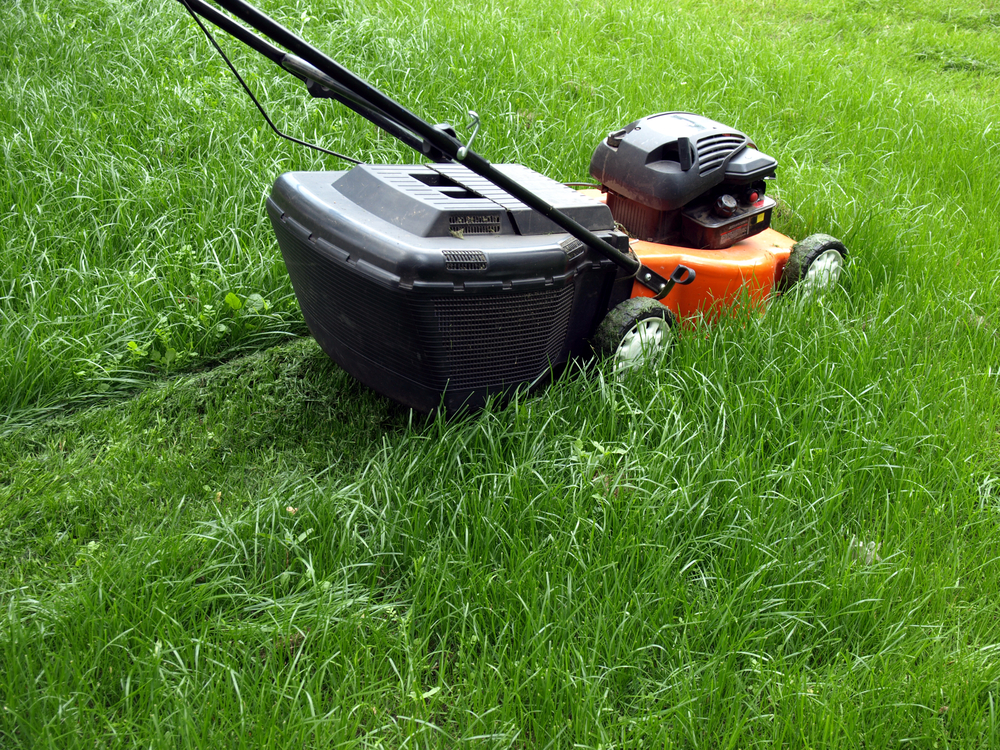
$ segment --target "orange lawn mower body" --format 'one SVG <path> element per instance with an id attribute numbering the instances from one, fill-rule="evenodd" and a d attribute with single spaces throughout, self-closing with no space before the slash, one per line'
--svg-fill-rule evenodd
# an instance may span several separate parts
<path id="1" fill-rule="evenodd" d="M 631 247 L 644 266 L 665 270 L 683 265 L 695 271 L 697 275 L 690 285 L 677 287 L 669 297 L 661 302 L 680 319 L 689 319 L 698 316 L 714 317 L 721 309 L 732 305 L 743 295 L 755 306 L 762 306 L 771 299 L 780 284 L 782 274 L 795 241 L 771 228 L 761 233 L 743 240 L 728 248 L 720 250 L 699 250 L 636 240 Z M 633 286 L 632 297 L 654 297 L 653 292 L 636 281 Z"/>
<path id="2" fill-rule="evenodd" d="M 813 235 L 799 243 L 769 227 L 776 202 L 766 194 L 767 182 L 774 178 L 777 162 L 759 150 L 744 134 L 707 118 L 686 112 L 668 112 L 642 118 L 611 134 L 596 147 L 589 172 L 600 184 L 600 190 L 589 189 L 584 192 L 607 205 L 619 229 L 630 236 L 630 249 L 641 264 L 629 291 L 629 299 L 612 306 L 592 338 L 598 353 L 615 357 L 619 366 L 630 366 L 670 340 L 670 329 L 680 321 L 702 318 L 712 319 L 739 301 L 760 309 L 776 294 L 800 284 L 809 292 L 837 282 L 847 252 L 842 243 L 826 235 Z"/>

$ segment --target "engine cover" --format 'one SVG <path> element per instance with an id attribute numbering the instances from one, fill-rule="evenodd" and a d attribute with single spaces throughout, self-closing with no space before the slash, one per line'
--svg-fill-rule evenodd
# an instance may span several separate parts
<path id="1" fill-rule="evenodd" d="M 611 134 L 599 144 L 593 155 L 590 166 L 590 174 L 609 190 L 657 211 L 675 211 L 724 183 L 739 186 L 774 177 L 777 161 L 758 151 L 745 134 L 705 117 L 685 112 L 667 112 L 644 117 Z"/>

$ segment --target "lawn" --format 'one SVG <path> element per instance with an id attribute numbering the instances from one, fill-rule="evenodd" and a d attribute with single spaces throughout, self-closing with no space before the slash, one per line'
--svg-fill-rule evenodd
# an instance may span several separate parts
<path id="1" fill-rule="evenodd" d="M 739 306 L 719 322 L 687 328 L 671 356 L 619 379 L 602 363 L 575 363 L 554 385 L 456 420 L 416 416 L 352 381 L 309 339 L 262 205 L 273 178 L 287 169 L 346 169 L 344 163 L 275 138 L 187 14 L 174 0 L 13 0 L 0 7 L 0 593 L 0 746 L 5 748 L 140 747 L 357 747 L 976 748 L 1000 745 L 1000 460 L 997 327 L 1000 323 L 1000 7 L 986 2 L 723 0 L 717 3 L 583 0 L 410 2 L 267 0 L 261 6 L 428 120 L 463 125 L 468 108 L 484 117 L 477 149 L 494 162 L 518 161 L 561 180 L 586 180 L 590 153 L 602 135 L 646 113 L 694 110 L 742 129 L 778 161 L 776 229 L 797 237 L 821 231 L 843 238 L 851 254 L 843 287 L 808 305 L 778 299 L 764 316 Z M 415 161 L 416 156 L 333 103 L 309 99 L 290 76 L 222 40 L 280 128 L 368 162 Z"/>

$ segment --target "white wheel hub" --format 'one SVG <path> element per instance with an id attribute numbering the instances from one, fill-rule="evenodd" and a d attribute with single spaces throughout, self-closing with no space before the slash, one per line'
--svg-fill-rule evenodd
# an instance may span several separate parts
<path id="1" fill-rule="evenodd" d="M 665 319 L 658 317 L 650 317 L 638 321 L 624 336 L 614 356 L 615 370 L 620 371 L 634 368 L 650 360 L 666 347 L 671 332 L 669 324 Z"/>
<path id="2" fill-rule="evenodd" d="M 803 293 L 810 294 L 824 291 L 834 286 L 837 282 L 843 269 L 844 263 L 843 257 L 838 250 L 831 248 L 819 254 L 810 265 L 804 277 L 800 282 Z"/>

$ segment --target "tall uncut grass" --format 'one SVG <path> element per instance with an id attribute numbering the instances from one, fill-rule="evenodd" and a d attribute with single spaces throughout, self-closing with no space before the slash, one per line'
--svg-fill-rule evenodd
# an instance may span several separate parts
<path id="1" fill-rule="evenodd" d="M 467 108 L 484 115 L 478 148 L 494 162 L 517 161 L 561 179 L 585 179 L 591 149 L 606 132 L 653 111 L 688 109 L 740 127 L 779 162 L 777 228 L 795 237 L 822 231 L 844 238 L 852 256 L 844 287 L 810 304 L 778 299 L 764 316 L 738 308 L 718 323 L 686 329 L 671 356 L 619 379 L 600 363 L 576 363 L 550 387 L 453 421 L 418 417 L 364 389 L 318 351 L 306 332 L 262 207 L 271 180 L 283 170 L 344 167 L 273 137 L 177 2 L 16 0 L 0 9 L 0 414 L 0 747 L 150 747 L 988 747 L 1000 744 L 998 353 L 1000 14 L 983 3 L 877 2 L 549 3 L 262 2 L 262 6 L 430 121 L 463 123 Z M 402 147 L 328 102 L 309 101 L 291 78 L 229 44 L 237 65 L 286 131 L 372 162 L 414 161 Z"/>

